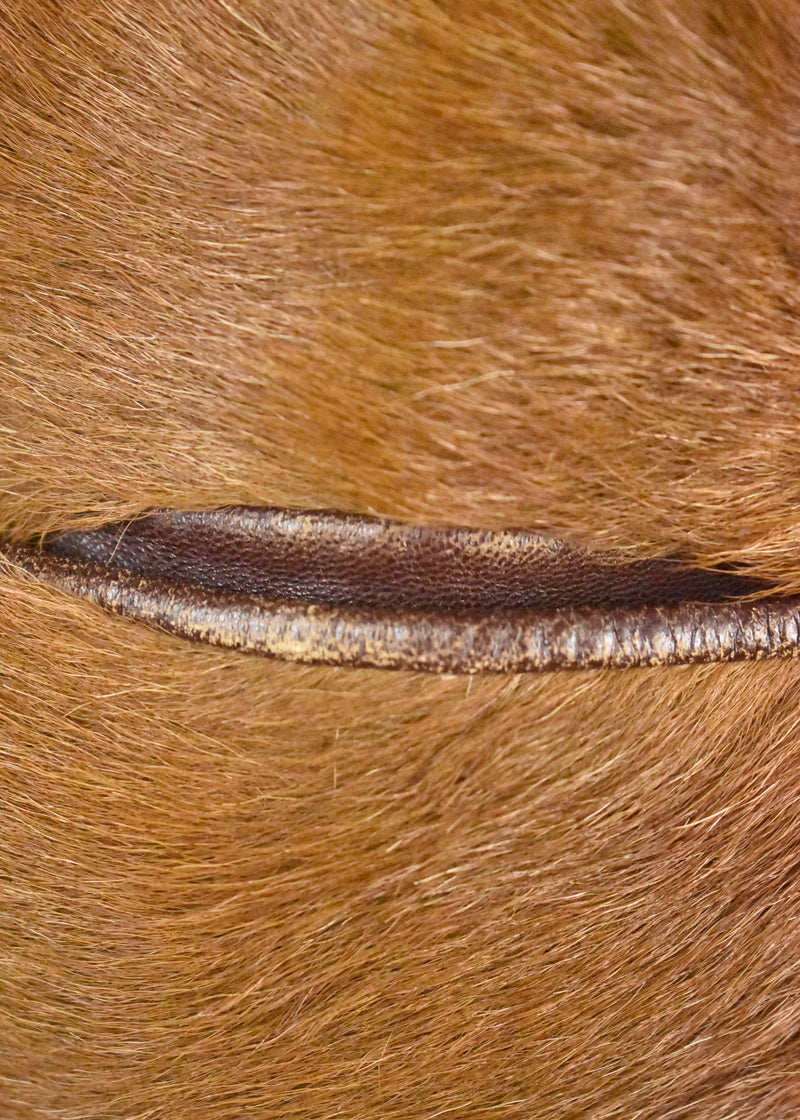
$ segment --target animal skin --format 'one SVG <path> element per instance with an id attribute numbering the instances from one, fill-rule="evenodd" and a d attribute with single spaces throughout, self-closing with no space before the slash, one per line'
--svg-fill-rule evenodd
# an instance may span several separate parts
<path id="1" fill-rule="evenodd" d="M 390 521 L 322 512 L 239 507 L 199 513 L 164 511 L 86 532 L 74 531 L 48 536 L 40 547 L 4 545 L 0 553 L 24 571 L 119 613 L 191 640 L 295 661 L 446 673 L 527 672 L 569 668 L 632 667 L 797 655 L 800 638 L 800 599 L 770 596 L 769 589 L 742 572 L 694 569 L 667 559 L 622 562 L 612 554 L 592 553 L 537 534 L 408 526 Z"/>
<path id="2" fill-rule="evenodd" d="M 242 505 L 345 513 L 490 532 L 521 526 L 581 549 L 708 570 L 743 569 L 781 596 L 800 595 L 800 226 L 800 7 L 795 0 L 276 0 L 19 1 L 0 4 L 0 536 L 19 545 L 118 524 L 159 509 L 194 511 Z M 0 567 L 0 1116 L 14 1120 L 183 1120 L 474 1117 L 489 1120 L 790 1118 L 800 1111 L 800 675 L 797 660 L 471 676 L 285 663 L 186 642 L 48 585 L 6 558 Z"/>

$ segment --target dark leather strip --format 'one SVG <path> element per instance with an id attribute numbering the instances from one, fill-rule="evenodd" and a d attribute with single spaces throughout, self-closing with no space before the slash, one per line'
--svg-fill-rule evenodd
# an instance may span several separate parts
<path id="1" fill-rule="evenodd" d="M 41 547 L 5 545 L 5 557 L 45 581 L 113 610 L 192 640 L 291 660 L 454 673 L 527 671 L 566 668 L 674 664 L 796 654 L 800 632 L 800 598 L 750 597 L 768 589 L 740 572 L 696 569 L 668 559 L 627 561 L 614 554 L 577 549 L 557 540 L 522 531 L 497 532 L 409 526 L 381 520 L 336 514 L 241 507 L 201 513 L 162 511 L 135 521 L 47 537 Z"/>

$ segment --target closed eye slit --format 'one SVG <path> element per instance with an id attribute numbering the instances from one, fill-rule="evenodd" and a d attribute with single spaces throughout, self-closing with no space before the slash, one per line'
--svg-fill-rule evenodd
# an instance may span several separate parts
<path id="1" fill-rule="evenodd" d="M 421 527 L 334 512 L 235 507 L 203 512 L 157 511 L 137 520 L 46 536 L 41 546 L 4 544 L 4 557 L 45 582 L 186 639 L 287 660 L 444 673 L 509 672 L 679 664 L 795 655 L 800 635 L 800 597 L 771 596 L 769 586 L 739 571 L 695 568 L 671 559 L 631 560 L 609 552 L 594 552 L 530 532 Z"/>

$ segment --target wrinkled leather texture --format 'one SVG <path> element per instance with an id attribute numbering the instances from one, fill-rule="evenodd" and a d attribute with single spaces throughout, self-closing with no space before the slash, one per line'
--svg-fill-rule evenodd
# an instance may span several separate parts
<path id="1" fill-rule="evenodd" d="M 752 596 L 767 589 L 738 572 L 695 570 L 669 560 L 630 561 L 577 549 L 559 541 L 520 531 L 494 533 L 462 529 L 421 528 L 347 515 L 243 507 L 200 513 L 162 511 L 133 522 L 50 537 L 41 548 L 6 545 L 5 558 L 48 583 L 186 639 L 289 660 L 446 673 L 511 672 L 575 668 L 644 666 L 796 655 L 800 641 L 800 599 Z"/>
<path id="2" fill-rule="evenodd" d="M 699 570 L 668 560 L 624 561 L 610 553 L 590 553 L 560 541 L 524 531 L 499 532 L 410 526 L 381 520 L 329 513 L 250 508 L 232 508 L 198 513 L 163 511 L 133 522 L 114 524 L 88 532 L 71 532 L 51 538 L 44 547 L 51 555 L 101 564 L 113 572 L 122 571 L 212 591 L 258 596 L 269 600 L 312 603 L 395 611 L 494 612 L 580 608 L 667 606 L 687 602 L 720 602 L 750 594 L 760 585 L 734 572 Z"/>

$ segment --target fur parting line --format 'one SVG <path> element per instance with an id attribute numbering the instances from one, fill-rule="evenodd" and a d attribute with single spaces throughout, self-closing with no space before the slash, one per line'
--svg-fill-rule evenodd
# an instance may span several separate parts
<path id="1" fill-rule="evenodd" d="M 555 539 L 523 531 L 502 532 L 409 526 L 390 521 L 325 512 L 239 507 L 196 513 L 160 511 L 138 520 L 50 536 L 41 547 L 7 545 L 5 556 L 35 576 L 111 610 L 191 640 L 295 661 L 451 673 L 503 672 L 677 664 L 795 655 L 800 641 L 800 598 L 768 596 L 769 588 L 737 571 L 693 569 L 670 559 L 624 561 L 614 554 L 581 550 Z"/>

